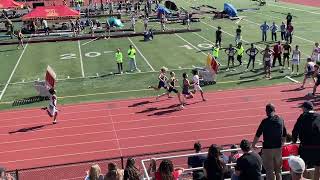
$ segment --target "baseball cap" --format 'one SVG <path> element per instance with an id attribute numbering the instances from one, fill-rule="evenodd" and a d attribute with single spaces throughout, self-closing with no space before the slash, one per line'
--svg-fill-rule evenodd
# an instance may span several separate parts
<path id="1" fill-rule="evenodd" d="M 305 101 L 305 103 L 304 101 L 302 105 L 300 105 L 301 109 L 302 107 L 308 109 L 308 110 L 312 110 L 313 108 L 313 103 L 310 101 Z"/>
<path id="2" fill-rule="evenodd" d="M 288 161 L 289 165 L 289 166 L 293 172 L 301 174 L 305 171 L 305 162 L 300 157 L 294 156 L 290 156 Z"/>

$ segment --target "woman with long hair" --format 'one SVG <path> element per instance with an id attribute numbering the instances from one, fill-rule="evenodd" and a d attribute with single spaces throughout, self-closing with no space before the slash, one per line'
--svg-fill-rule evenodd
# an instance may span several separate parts
<path id="1" fill-rule="evenodd" d="M 156 171 L 155 178 L 157 180 L 178 180 L 179 176 L 182 174 L 183 170 L 184 169 L 180 168 L 174 169 L 173 165 L 171 160 L 163 160 L 160 164 L 160 165 L 157 172 Z"/>
<path id="2" fill-rule="evenodd" d="M 85 180 L 103 180 L 103 175 L 101 173 L 101 169 L 98 164 L 94 164 L 94 166 L 93 164 L 88 172 L 87 170 L 87 177 L 86 175 Z"/>
<path id="3" fill-rule="evenodd" d="M 108 171 L 105 176 L 104 179 L 105 180 L 123 180 L 124 176 L 124 170 L 118 168 L 116 163 L 109 163 L 108 166 Z"/>
<path id="4" fill-rule="evenodd" d="M 135 160 L 133 158 L 129 158 L 128 157 L 127 162 L 124 172 L 124 180 L 139 180 L 140 178 L 140 173 L 138 169 L 135 165 Z"/>
<path id="5" fill-rule="evenodd" d="M 211 180 L 223 180 L 224 178 L 224 173 L 226 169 L 226 167 L 222 159 L 220 158 L 221 152 L 220 153 L 221 148 L 215 145 L 211 145 L 208 151 L 208 155 L 207 159 L 204 163 L 204 169 L 203 169 L 205 176 L 206 179 Z"/>

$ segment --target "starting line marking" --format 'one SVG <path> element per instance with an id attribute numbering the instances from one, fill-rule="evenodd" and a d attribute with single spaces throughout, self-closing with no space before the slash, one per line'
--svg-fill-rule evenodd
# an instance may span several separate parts
<path id="1" fill-rule="evenodd" d="M 285 76 L 285 78 L 289 79 L 291 81 L 296 83 L 300 83 L 300 82 L 294 79 L 289 76 Z"/>

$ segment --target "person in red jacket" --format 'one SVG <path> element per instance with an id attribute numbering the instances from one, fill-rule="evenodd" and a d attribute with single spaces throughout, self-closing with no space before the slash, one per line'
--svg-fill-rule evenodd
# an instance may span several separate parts
<path id="1" fill-rule="evenodd" d="M 290 22 L 287 26 L 287 33 L 286 37 L 287 35 L 286 40 L 291 44 L 292 43 L 292 39 L 293 33 L 294 28 Z"/>
<path id="2" fill-rule="evenodd" d="M 282 157 L 288 157 L 292 155 L 296 156 L 298 155 L 298 151 L 299 147 L 297 144 L 287 144 L 289 145 L 284 145 L 282 148 Z M 290 166 L 289 168 L 288 160 L 283 160 L 283 164 L 282 169 L 284 171 L 290 171 Z M 289 143 L 293 142 L 292 141 L 292 137 L 291 134 L 287 134 L 286 138 L 286 142 Z"/>
<path id="3" fill-rule="evenodd" d="M 275 67 L 276 60 L 278 59 L 279 65 L 282 66 L 283 66 L 281 61 L 282 51 L 282 47 L 280 41 L 278 41 L 277 44 L 274 45 L 273 50 L 274 51 L 273 56 L 273 62 L 272 67 Z"/>

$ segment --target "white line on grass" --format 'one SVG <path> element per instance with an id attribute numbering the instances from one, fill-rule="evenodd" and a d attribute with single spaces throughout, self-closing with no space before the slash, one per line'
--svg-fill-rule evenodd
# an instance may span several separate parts
<path id="1" fill-rule="evenodd" d="M 146 58 L 141 52 L 138 48 L 130 38 L 129 36 L 128 39 L 131 43 L 136 49 L 141 56 L 153 72 L 154 70 L 155 72 L 155 70 Z"/>
<path id="2" fill-rule="evenodd" d="M 19 57 L 17 62 L 14 68 L 11 73 L 9 78 L 5 85 L 5 86 L 2 91 L 0 95 L 0 102 L 4 94 L 5 93 L 8 86 L 9 85 L 12 78 L 18 66 L 19 65 L 23 55 L 28 46 L 28 41 L 24 48 L 21 54 L 20 53 L 20 57 Z"/>
<path id="3" fill-rule="evenodd" d="M 179 35 L 175 33 L 176 36 L 191 46 L 195 49 L 200 52 L 206 56 L 207 56 L 207 54 L 203 52 L 197 47 L 195 46 L 191 43 L 185 39 L 183 38 Z"/>
<path id="4" fill-rule="evenodd" d="M 300 82 L 294 79 L 289 76 L 286 76 L 284 77 L 296 83 L 300 83 Z"/>
<path id="5" fill-rule="evenodd" d="M 80 59 L 80 63 L 81 69 L 82 77 L 85 77 L 83 64 L 82 55 L 80 43 L 79 39 L 78 41 L 79 55 Z"/>

